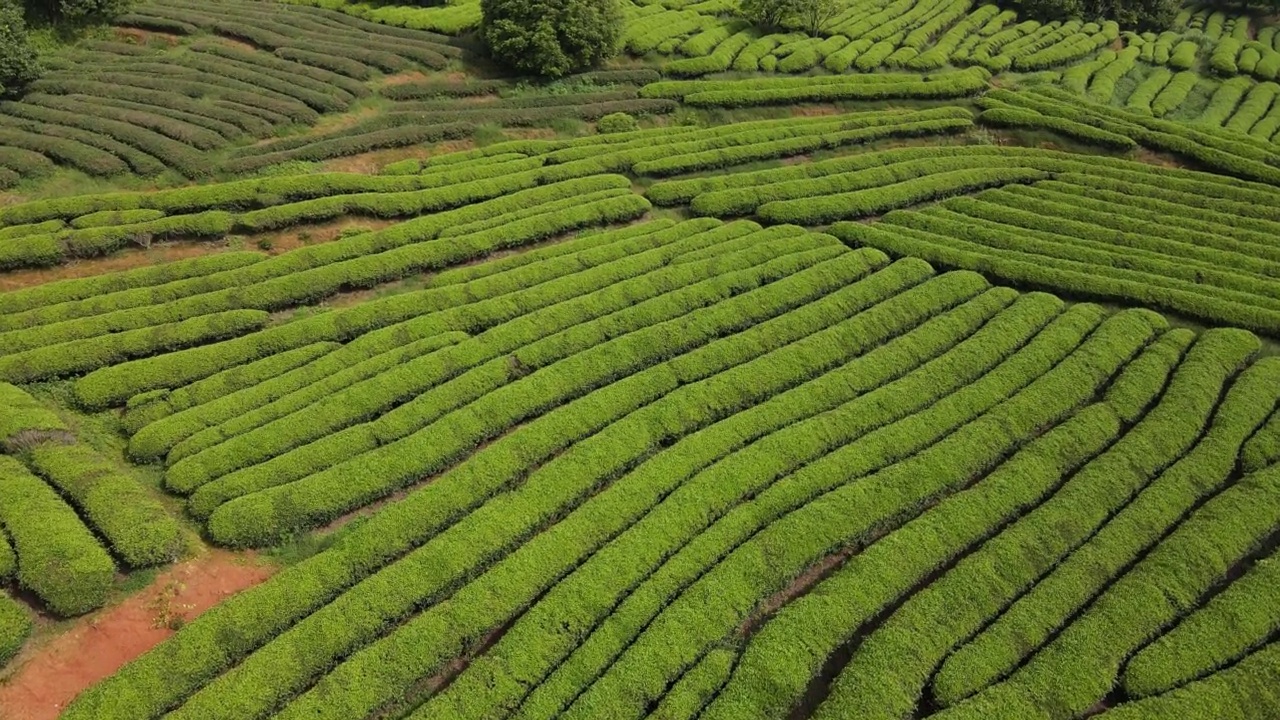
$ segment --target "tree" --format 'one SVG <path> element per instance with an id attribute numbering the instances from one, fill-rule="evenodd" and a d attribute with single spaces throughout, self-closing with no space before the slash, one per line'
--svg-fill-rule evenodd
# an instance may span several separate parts
<path id="1" fill-rule="evenodd" d="M 31 10 L 42 14 L 51 19 L 110 19 L 126 10 L 132 0 L 27 0 Z"/>
<path id="2" fill-rule="evenodd" d="M 482 18 L 480 34 L 495 59 L 518 70 L 552 78 L 589 68 L 618 52 L 623 19 L 618 0 L 481 0 Z"/>
<path id="3" fill-rule="evenodd" d="M 741 0 L 740 7 L 742 15 L 752 22 L 767 29 L 776 29 L 781 28 L 784 22 L 794 14 L 793 0 Z"/>
<path id="4" fill-rule="evenodd" d="M 29 41 L 21 8 L 16 4 L 16 0 L 0 0 L 0 95 L 13 94 L 40 75 L 40 68 L 37 54 Z"/>
<path id="5" fill-rule="evenodd" d="M 794 7 L 794 14 L 797 21 L 810 35 L 818 35 L 832 19 L 842 11 L 845 7 L 840 0 L 791 0 Z"/>

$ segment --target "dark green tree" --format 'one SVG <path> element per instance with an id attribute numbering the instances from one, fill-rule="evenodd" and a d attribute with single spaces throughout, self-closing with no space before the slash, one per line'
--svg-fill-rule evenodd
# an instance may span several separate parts
<path id="1" fill-rule="evenodd" d="M 38 77 L 41 72 L 37 54 L 29 40 L 22 10 L 15 0 L 0 0 L 0 95 L 16 94 L 25 85 Z"/>
<path id="2" fill-rule="evenodd" d="M 483 16 L 480 33 L 492 56 L 500 62 L 522 72 L 554 78 L 592 67 L 618 52 L 623 17 L 617 0 L 482 0 L 481 5 Z"/>
<path id="3" fill-rule="evenodd" d="M 27 0 L 28 7 L 32 11 L 54 20 L 61 19 L 76 20 L 85 19 L 109 19 L 125 11 L 130 4 L 132 0 Z"/>

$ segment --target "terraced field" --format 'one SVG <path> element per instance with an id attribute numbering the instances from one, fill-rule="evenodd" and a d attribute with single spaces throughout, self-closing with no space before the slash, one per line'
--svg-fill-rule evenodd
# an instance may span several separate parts
<path id="1" fill-rule="evenodd" d="M 627 4 L 622 58 L 551 84 L 499 73 L 474 40 L 480 4 L 372 7 L 340 0 L 147 0 L 97 35 L 60 49 L 28 93 L 0 105 L 0 169 L 0 342 L 0 665 L 0 718 L 91 720 L 442 718 L 842 718 L 1267 720 L 1280 716 L 1280 344 L 1280 112 L 1268 18 L 1188 7 L 1167 32 L 1142 34 L 1111 22 L 1021 20 L 1012 10 L 942 0 L 849 2 L 820 31 L 756 29 L 723 0 Z M 275 574 L 198 615 L 156 604 L 159 644 L 64 692 L 69 703 L 17 701 L 49 646 L 96 628 L 173 562 L 197 562 L 215 546 L 269 563 Z"/>

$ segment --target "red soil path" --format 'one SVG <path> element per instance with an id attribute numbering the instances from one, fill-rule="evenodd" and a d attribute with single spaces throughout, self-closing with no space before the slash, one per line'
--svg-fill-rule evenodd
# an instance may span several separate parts
<path id="1" fill-rule="evenodd" d="M 212 550 L 160 573 L 153 585 L 118 604 L 80 619 L 70 630 L 44 642 L 36 641 L 15 662 L 16 672 L 0 685 L 0 717 L 4 720 L 54 720 L 65 706 L 81 691 L 99 681 L 174 633 L 163 625 L 163 618 L 179 616 L 188 621 L 236 592 L 264 581 L 274 572 L 274 567 L 247 556 Z"/>

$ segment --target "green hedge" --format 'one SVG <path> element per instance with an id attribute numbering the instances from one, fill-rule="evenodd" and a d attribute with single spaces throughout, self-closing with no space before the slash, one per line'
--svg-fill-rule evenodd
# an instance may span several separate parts
<path id="1" fill-rule="evenodd" d="M 1191 414 L 1198 406 L 1185 404 L 1187 384 L 1198 382 L 1193 368 L 1165 393 L 1162 403 L 1168 403 L 1073 475 L 1052 497 L 950 569 L 908 600 L 865 638 L 832 685 L 828 698 L 815 715 L 824 718 L 844 712 L 858 712 L 870 720 L 889 720 L 911 713 L 920 701 L 931 677 L 946 656 L 980 629 L 1074 545 L 1072 538 L 1087 537 L 1089 522 L 1103 522 L 1107 508 L 1097 508 L 1095 495 L 1118 505 L 1126 493 L 1108 489 L 1105 485 L 1144 471 L 1148 477 L 1158 471 L 1166 451 L 1159 451 L 1161 435 L 1170 428 L 1155 419 L 1160 415 L 1181 422 L 1180 441 L 1189 445 L 1198 425 L 1208 419 L 1213 400 L 1201 399 L 1198 416 Z M 1114 415 L 1124 424 L 1135 422 L 1160 395 L 1172 370 L 1195 335 L 1189 331 L 1168 331 L 1125 368 L 1105 396 L 1104 407 L 1083 411 L 1103 416 Z M 1052 527 L 1058 517 L 1070 531 L 1060 543 L 1047 548 L 1043 556 L 1030 552 L 1043 546 L 1044 527 Z M 775 628 L 765 627 L 760 638 L 778 638 L 787 626 L 781 623 Z"/>
<path id="2" fill-rule="evenodd" d="M 11 537 L 18 556 L 18 580 L 21 586 L 34 592 L 54 614 L 65 617 L 82 614 L 102 606 L 114 579 L 115 567 L 110 557 L 69 506 L 44 482 L 30 473 L 21 463 L 10 457 L 0 455 L 0 522 Z"/>
<path id="3" fill-rule="evenodd" d="M 89 524 L 98 530 L 118 556 L 129 566 L 135 568 L 172 562 L 182 553 L 184 542 L 179 524 L 137 479 L 121 472 L 114 464 L 86 445 L 67 445 L 47 442 L 31 451 L 31 467 L 46 479 L 80 509 Z"/>
<path id="4" fill-rule="evenodd" d="M 0 668 L 17 654 L 34 628 L 34 624 L 30 618 L 25 608 L 6 593 L 0 591 Z"/>
<path id="5" fill-rule="evenodd" d="M 837 77 L 835 81 L 819 76 L 824 82 L 811 82 L 801 79 L 794 85 L 772 88 L 759 88 L 754 81 L 740 81 L 742 85 L 721 90 L 698 90 L 685 93 L 682 102 L 695 106 L 718 107 L 743 107 L 772 104 L 913 98 L 937 99 L 966 97 L 977 93 L 986 88 L 989 74 L 979 68 L 939 75 L 929 80 L 893 81 L 870 81 L 859 75 Z"/>
<path id="6" fill-rule="evenodd" d="M 784 607 L 751 641 L 729 687 L 703 716 L 712 719 L 778 716 L 801 699 L 807 686 L 821 671 L 825 657 L 910 590 L 912 582 L 944 568 L 967 548 L 1053 491 L 1057 484 L 1115 438 L 1121 428 L 1116 416 L 1104 406 L 1094 405 L 1081 411 L 1016 452 L 972 487 L 942 502 L 864 550 L 804 596 Z M 843 676 L 817 715 L 868 718 L 886 712 L 880 707 L 871 709 L 843 704 Z M 884 686 L 902 682 L 896 672 L 858 676 L 858 685 Z M 804 647 L 803 654 L 790 649 Z"/>
<path id="7" fill-rule="evenodd" d="M 32 326 L 97 312 L 98 298 L 132 290 L 141 290 L 146 295 L 159 286 L 246 267 L 265 259 L 265 255 L 252 252 L 225 252 L 125 271 L 112 272 L 85 278 L 62 280 L 0 294 L 0 310 L 8 315 L 0 317 L 0 327 L 6 330 Z"/>
<path id="8" fill-rule="evenodd" d="M 131 452 L 154 458 L 172 448 L 168 458 L 170 464 L 231 437 L 248 431 L 326 396 L 332 389 L 344 387 L 400 363 L 400 358 L 466 339 L 465 332 L 440 332 L 440 324 L 432 317 L 389 326 L 360 337 L 319 362 L 190 410 L 141 433 L 131 443 Z M 407 307 L 445 309 L 473 302 L 472 308 L 485 310 L 466 322 L 466 327 L 498 324 L 525 310 L 532 311 L 549 286 L 535 296 L 530 288 L 579 272 L 561 287 L 573 290 L 561 300 L 585 291 L 598 281 L 595 276 L 580 273 L 610 262 L 637 254 L 709 228 L 707 223 L 692 222 L 673 228 L 674 223 L 645 223 L 634 230 L 597 233 L 471 268 L 493 270 L 483 275 L 461 269 L 441 273 L 428 290 L 403 297 Z M 500 302 L 479 305 L 485 299 L 516 292 L 524 293 L 524 309 Z M 399 303 L 380 302 L 373 315 L 398 312 Z M 659 255 L 666 258 L 685 249 L 683 244 Z M 413 339 L 425 335 L 420 348 L 413 347 Z"/>
<path id="9" fill-rule="evenodd" d="M 717 309 L 696 310 L 686 319 L 665 321 L 549 366 L 542 372 L 511 382 L 486 395 L 463 412 L 446 416 L 422 429 L 418 417 L 428 422 L 436 419 L 429 403 L 439 395 L 449 409 L 449 392 L 427 395 L 398 422 L 410 433 L 394 442 L 374 447 L 362 445 L 359 437 L 342 438 L 356 452 L 368 452 L 361 457 L 359 481 L 345 463 L 336 465 L 323 461 L 305 470 L 314 473 L 293 482 L 242 497 L 220 506 L 209 518 L 209 533 L 220 542 L 234 545 L 257 544 L 270 539 L 274 534 L 309 525 L 325 517 L 331 517 L 445 466 L 477 443 L 536 411 L 553 408 L 616 377 L 646 368 L 658 352 L 670 357 L 671 347 L 690 349 L 710 338 L 690 330 L 673 337 L 670 329 L 701 315 L 716 319 L 711 326 L 730 321 L 719 317 L 729 310 L 759 299 L 762 304 L 733 321 L 737 323 L 797 306 L 819 288 L 831 289 L 835 278 L 851 279 L 865 272 L 866 257 L 859 254 L 797 272 L 796 264 L 826 259 L 834 249 L 826 248 L 778 261 L 788 277 L 732 299 Z M 619 366 L 594 359 L 598 356 L 610 357 L 610 348 L 628 348 L 627 365 Z M 497 419 L 480 427 L 467 420 L 483 409 Z M 283 508 L 276 498 L 287 498 L 288 513 L 277 514 L 274 508 Z M 347 477 L 339 491 L 329 479 L 335 476 Z M 787 300 L 772 300 L 785 289 L 794 292 Z M 430 450 L 415 450 L 432 437 Z M 752 279 L 770 268 L 745 275 Z M 344 459 L 354 456 L 354 451 L 338 455 Z M 393 471 L 387 462 L 400 466 Z"/>
<path id="10" fill-rule="evenodd" d="M 1235 665 L 1202 679 L 1158 696 L 1120 705 L 1109 711 L 1116 720 L 1163 720 L 1167 718 L 1211 717 L 1217 720 L 1268 720 L 1280 712 L 1280 702 L 1276 702 L 1274 689 L 1280 682 L 1280 645 L 1273 642 L 1246 657 Z"/>
<path id="11" fill-rule="evenodd" d="M 12 441 L 22 442 L 21 434 L 29 432 L 45 433 L 68 430 L 67 426 L 55 412 L 47 408 L 23 390 L 7 383 L 0 383 L 0 406 L 6 410 L 0 418 L 0 446 L 5 446 Z"/>
<path id="12" fill-rule="evenodd" d="M 636 402 L 620 389 L 601 398 L 586 425 L 601 431 L 585 440 L 586 428 L 568 427 L 549 418 L 534 422 L 538 430 L 521 433 L 538 439 L 523 445 L 548 458 L 548 466 L 528 478 L 510 500 L 477 512 L 473 528 L 444 535 L 415 551 L 406 567 L 379 576 L 379 584 L 397 585 L 394 576 L 416 572 L 412 567 L 428 554 L 447 547 L 483 564 L 487 549 L 475 538 L 495 532 L 514 539 L 527 533 L 529 525 L 582 497 L 582 493 L 627 466 L 627 458 L 643 457 L 648 432 L 662 432 L 674 439 L 708 424 L 731 410 L 800 381 L 812 370 L 857 350 L 822 337 L 825 329 L 901 287 L 903 275 L 868 280 L 820 313 L 814 305 L 784 316 L 796 324 L 775 341 L 751 330 L 752 338 L 729 338 L 649 371 L 646 383 L 674 390 L 671 374 L 679 372 L 691 381 L 665 397 L 657 387 L 644 392 L 648 399 Z M 370 664 L 375 654 L 362 651 L 337 671 L 349 675 L 366 669 L 377 684 L 339 700 L 341 707 L 319 711 L 324 717 L 377 705 L 397 684 L 410 681 L 458 640 L 452 630 L 424 636 L 424 625 L 437 628 L 452 607 L 481 609 L 474 601 L 495 587 L 504 588 L 502 604 L 537 596 L 537 586 L 558 574 L 554 568 L 529 563 L 535 552 L 513 555 L 477 586 L 464 589 L 448 604 L 414 618 L 395 642 L 381 641 L 378 653 L 395 657 L 413 642 L 409 637 L 431 637 L 419 659 L 408 660 L 397 673 L 384 673 Z M 377 632 L 377 624 L 353 625 L 344 636 L 319 637 L 323 618 L 340 616 L 344 606 L 366 602 L 358 597 L 375 589 L 363 588 L 304 622 L 308 626 L 248 661 L 236 678 L 210 685 L 188 707 L 192 718 L 221 693 L 261 693 L 262 671 L 274 665 L 273 656 L 281 657 L 311 646 L 312 670 L 325 668 L 325 660 L 371 631 Z M 638 499 L 625 498 L 614 513 L 579 516 L 541 541 L 546 544 L 564 538 L 561 563 L 569 563 L 610 537 L 605 523 L 615 524 L 643 512 L 644 498 L 655 497 L 647 488 Z M 403 613 L 430 588 L 421 587 L 380 599 L 383 612 L 394 617 Z M 323 688 L 340 680 L 331 675 L 283 711 L 286 717 L 317 710 L 314 703 L 327 694 Z M 535 461 L 506 454 L 508 443 L 494 454 L 506 456 L 488 467 L 509 476 L 515 463 L 533 468 Z M 753 370 L 772 367 L 771 379 L 752 391 L 732 393 Z M 491 602 L 480 614 L 454 615 L 460 623 L 488 622 L 494 613 L 512 612 Z M 579 451 L 569 450 L 552 461 L 549 454 L 574 441 L 586 442 Z M 639 405 L 644 408 L 604 430 L 607 415 L 618 417 Z M 806 335 L 790 353 L 770 351 Z M 602 466 L 585 458 L 600 458 L 600 447 L 610 459 Z M 439 588 L 451 578 L 437 577 L 431 584 Z M 803 348 L 813 354 L 805 360 L 795 357 Z M 842 336 L 858 342 L 852 329 Z M 458 571 L 472 564 L 464 561 L 455 566 Z M 857 347 L 865 348 L 875 343 L 868 339 Z M 251 705 L 238 711 L 250 715 Z"/>
<path id="13" fill-rule="evenodd" d="M 1132 138 L 1071 120 L 1052 116 L 1047 116 L 1031 111 L 1012 108 L 990 108 L 978 115 L 978 121 L 1003 127 L 1032 128 L 1054 131 L 1078 140 L 1120 150 L 1131 150 L 1138 145 Z"/>
<path id="14" fill-rule="evenodd" d="M 501 640 L 420 711 L 442 718 L 466 717 L 468 708 L 486 707 L 510 711 L 527 698 L 525 709 L 539 716 L 553 716 L 604 668 L 584 666 L 609 659 L 631 636 L 608 637 L 624 627 L 633 634 L 663 602 L 679 585 L 670 567 L 640 584 L 670 556 L 740 502 L 799 466 L 917 410 L 979 378 L 1038 331 L 1062 306 L 1047 295 L 1032 297 L 1001 313 L 1017 296 L 1007 289 L 990 290 L 949 313 L 944 313 L 791 394 L 787 401 L 780 396 L 752 411 L 733 416 L 645 462 L 635 473 L 615 482 L 620 493 L 632 482 L 661 497 L 670 483 L 680 485 L 648 515 L 555 586 L 511 627 Z M 938 291 L 932 303 L 942 299 L 944 283 L 933 281 L 897 296 L 914 304 Z M 682 580 L 699 571 L 688 549 L 675 559 Z M 721 549 L 703 539 L 697 558 L 702 562 L 715 559 L 706 552 Z M 602 620 L 611 626 L 578 648 Z M 641 595 L 617 606 L 637 584 Z M 568 674 L 551 674 L 565 659 Z M 732 533 L 741 539 L 749 526 Z M 815 433 L 819 425 L 834 432 Z M 716 544 L 729 539 L 721 532 Z M 617 608 L 620 617 L 607 618 Z"/>
<path id="15" fill-rule="evenodd" d="M 127 410 L 122 420 L 126 432 L 133 436 L 143 427 L 171 414 L 220 399 L 240 389 L 258 384 L 302 366 L 339 348 L 338 343 L 320 342 L 283 352 L 243 365 L 228 369 L 209 377 L 173 390 L 157 390 L 155 396 L 141 400 L 146 394 L 130 398 Z"/>
<path id="16" fill-rule="evenodd" d="M 1239 448 L 1266 416 L 1274 402 L 1278 363 L 1253 365 L 1227 391 L 1226 399 L 1211 421 L 1206 434 L 1176 462 L 1159 473 L 1084 543 L 1076 548 L 992 624 L 947 660 L 933 683 L 940 701 L 949 706 L 1005 677 L 1065 628 L 1079 611 L 1159 542 L 1194 507 L 1223 488 L 1234 468 Z M 1217 351 L 1216 365 L 1234 372 L 1259 348 L 1256 338 L 1242 331 L 1218 331 L 1206 334 L 1188 356 L 1188 363 Z"/>
<path id="17" fill-rule="evenodd" d="M 1012 372 L 1011 397 L 988 387 L 986 398 L 995 405 L 932 446 L 896 464 L 868 472 L 883 448 L 847 447 L 805 467 L 798 475 L 755 498 L 754 505 L 792 511 L 753 535 L 738 529 L 742 544 L 726 556 L 724 547 L 711 560 L 720 560 L 674 598 L 623 653 L 564 713 L 565 718 L 598 717 L 605 706 L 613 716 L 639 717 L 692 658 L 732 635 L 758 604 L 788 587 L 801 571 L 843 546 L 862 545 L 985 475 L 991 466 L 1038 434 L 1069 417 L 1151 338 L 1158 315 L 1134 310 L 1111 319 L 1081 343 L 1083 333 L 1056 338 L 1064 344 Z M 1081 320 L 1076 329 L 1092 329 L 1100 318 L 1101 308 L 1081 306 L 1083 311 L 1067 315 Z M 895 454 L 916 444 L 919 431 L 906 425 L 894 429 L 916 432 L 915 438 L 894 434 Z M 933 567 L 916 568 L 915 578 L 904 578 L 899 591 L 905 593 L 928 576 Z M 901 559 L 901 551 L 887 558 L 890 569 Z"/>
<path id="18" fill-rule="evenodd" d="M 1280 562 L 1274 555 L 1253 565 L 1243 577 L 1235 581 L 1169 632 L 1141 650 L 1126 666 L 1123 678 L 1125 691 L 1132 699 L 1161 694 L 1219 670 L 1265 644 L 1280 628 Z"/>
<path id="19" fill-rule="evenodd" d="M 555 199 L 582 188 L 580 183 L 565 182 L 516 193 L 494 200 L 402 223 L 383 231 L 357 236 L 355 248 L 366 245 L 395 248 L 390 251 L 324 267 L 311 274 L 294 273 L 276 283 L 303 297 L 318 297 L 330 291 L 325 288 L 366 286 L 477 257 L 501 249 L 552 237 L 572 229 L 633 219 L 649 209 L 647 201 L 635 195 L 612 198 L 566 212 L 534 216 L 513 224 L 439 243 L 423 242 L 448 226 L 527 206 L 533 201 Z M 103 407 L 148 390 L 191 382 L 228 368 L 288 349 L 320 341 L 349 339 L 358 333 L 395 323 L 394 317 L 369 317 L 369 309 L 381 306 L 373 304 L 308 318 L 256 334 L 233 343 L 200 348 L 92 374 L 77 383 L 77 400 L 91 407 Z M 346 325 L 345 318 L 360 318 L 357 324 Z M 328 246 L 307 249 L 322 250 Z"/>
<path id="20" fill-rule="evenodd" d="M 88 339 L 58 343 L 0 357 L 0 380 L 11 382 L 28 382 L 82 373 L 121 363 L 131 359 L 203 344 L 251 332 L 265 326 L 270 318 L 267 312 L 255 310 L 229 310 L 141 329 L 121 332 Z"/>
<path id="21" fill-rule="evenodd" d="M 799 200 L 870 189 L 934 174 L 958 170 L 1023 167 L 1030 163 L 1022 157 L 1004 157 L 987 153 L 967 153 L 933 157 L 926 153 L 889 152 L 856 156 L 849 162 L 832 163 L 822 170 L 824 174 L 809 178 L 786 180 L 775 174 L 773 182 L 702 192 L 692 199 L 690 207 L 697 214 L 720 216 L 750 214 L 762 205 L 772 202 Z M 847 172 L 829 173 L 824 172 L 842 165 L 864 168 Z M 916 154 L 925 156 L 918 159 L 905 159 L 894 162 L 899 158 Z M 883 155 L 884 164 L 874 164 L 878 159 L 873 155 Z"/>
<path id="22" fill-rule="evenodd" d="M 979 189 L 1013 183 L 1026 183 L 1046 179 L 1049 174 L 1037 168 L 978 168 L 940 172 L 864 190 L 792 200 L 776 201 L 763 204 L 756 210 L 761 217 L 774 222 L 791 222 L 812 225 L 823 224 L 838 220 L 866 216 Z"/>
<path id="23" fill-rule="evenodd" d="M 1124 300 L 1275 335 L 1280 333 L 1280 313 L 1203 294 L 1195 284 L 1165 279 L 1143 273 L 1048 257 L 1041 255 L 997 248 L 948 236 L 920 232 L 905 228 L 872 227 L 842 223 L 833 227 L 833 233 L 850 243 L 875 247 L 895 255 L 915 255 L 941 265 L 983 271 L 1008 282 L 1051 289 L 1077 296 Z"/>
<path id="24" fill-rule="evenodd" d="M 939 718 L 1024 718 L 1033 713 L 1062 717 L 1082 714 L 1115 686 L 1125 659 L 1160 635 L 1227 575 L 1234 565 L 1263 544 L 1280 521 L 1280 465 L 1248 475 L 1198 508 L 1119 580 L 1108 587 L 1067 629 L 1006 681 L 941 714 Z"/>

